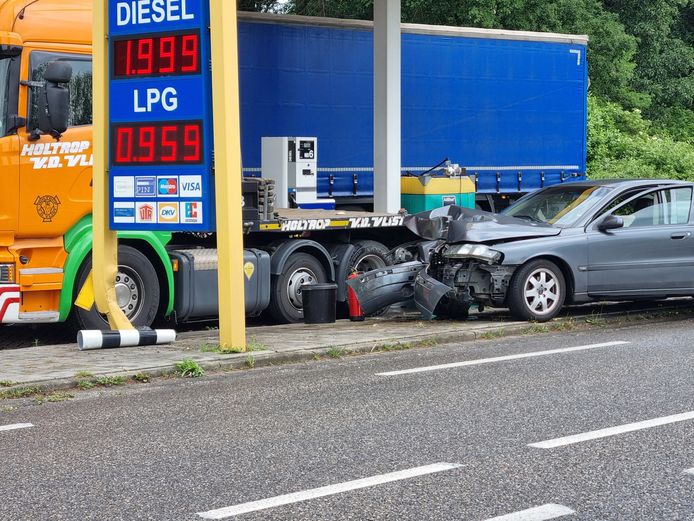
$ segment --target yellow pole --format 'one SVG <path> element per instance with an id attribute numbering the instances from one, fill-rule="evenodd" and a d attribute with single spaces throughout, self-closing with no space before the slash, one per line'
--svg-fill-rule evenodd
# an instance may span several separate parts
<path id="1" fill-rule="evenodd" d="M 118 305 L 115 287 L 115 280 L 118 264 L 117 254 L 118 248 L 117 234 L 109 229 L 108 211 L 109 207 L 108 174 L 106 165 L 108 145 L 108 102 L 107 19 L 106 0 L 93 0 L 93 149 L 94 153 L 93 176 L 93 247 L 92 251 L 94 296 L 97 309 L 102 313 L 106 314 L 112 329 L 133 329 L 132 325 Z"/>
<path id="2" fill-rule="evenodd" d="M 228 0 L 210 0 L 212 77 L 214 129 L 215 171 L 217 228 L 220 346 L 246 349 L 243 260 L 240 122 L 238 67 L 237 16 L 236 3 Z"/>

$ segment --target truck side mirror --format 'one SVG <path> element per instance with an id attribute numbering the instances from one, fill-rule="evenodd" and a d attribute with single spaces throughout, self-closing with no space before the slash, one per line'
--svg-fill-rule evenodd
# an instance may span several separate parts
<path id="1" fill-rule="evenodd" d="M 68 127 L 68 121 L 70 105 L 69 90 L 67 86 L 72 76 L 72 67 L 68 62 L 54 61 L 47 66 L 44 76 L 46 84 L 35 93 L 38 97 L 37 103 L 38 107 L 38 126 L 40 131 L 53 137 L 58 140 Z"/>
<path id="2" fill-rule="evenodd" d="M 604 232 L 624 227 L 624 222 L 622 218 L 614 215 L 607 215 L 602 219 L 598 222 L 597 227 L 599 231 Z"/>

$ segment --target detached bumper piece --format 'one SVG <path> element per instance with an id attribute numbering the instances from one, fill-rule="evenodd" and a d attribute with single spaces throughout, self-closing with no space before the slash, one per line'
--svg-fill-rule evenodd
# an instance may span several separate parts
<path id="1" fill-rule="evenodd" d="M 434 316 L 434 312 L 441 299 L 447 294 L 454 291 L 454 289 L 428 275 L 425 270 L 421 270 L 416 278 L 414 288 L 414 298 L 415 304 L 418 309 L 427 320 L 431 320 Z"/>
<path id="2" fill-rule="evenodd" d="M 364 313 L 368 315 L 390 305 L 411 300 L 414 296 L 414 284 L 418 274 L 426 267 L 424 263 L 417 261 L 413 261 L 370 271 L 346 282 L 354 291 Z"/>

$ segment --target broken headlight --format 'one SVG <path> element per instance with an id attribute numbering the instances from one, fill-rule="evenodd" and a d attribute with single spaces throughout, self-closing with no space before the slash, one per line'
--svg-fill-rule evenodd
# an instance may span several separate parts
<path id="1" fill-rule="evenodd" d="M 461 244 L 459 245 L 451 245 L 444 251 L 443 256 L 446 258 L 454 258 L 458 259 L 467 258 L 472 258 L 487 262 L 491 264 L 499 261 L 502 256 L 501 252 L 492 249 L 485 245 L 479 244 Z"/>

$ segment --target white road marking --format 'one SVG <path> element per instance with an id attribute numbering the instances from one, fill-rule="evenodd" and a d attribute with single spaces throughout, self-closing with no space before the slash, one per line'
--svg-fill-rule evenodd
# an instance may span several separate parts
<path id="1" fill-rule="evenodd" d="M 424 372 L 486 364 L 514 360 L 557 354 L 588 350 L 605 347 L 626 345 L 630 343 L 625 341 L 610 342 L 579 346 L 567 348 L 563 348 L 496 357 L 445 364 L 423 367 L 418 368 L 377 373 L 378 376 L 392 376 Z"/>
<path id="2" fill-rule="evenodd" d="M 539 448 L 555 448 L 585 441 L 603 438 L 629 432 L 655 427 L 678 422 L 694 419 L 694 411 L 684 413 L 642 421 L 578 434 L 568 436 L 530 444 L 527 446 Z"/>
<path id="3" fill-rule="evenodd" d="M 27 423 L 23 423 L 19 424 L 12 424 L 8 425 L 0 426 L 0 431 L 7 431 L 20 429 L 33 427 L 33 424 Z"/>
<path id="4" fill-rule="evenodd" d="M 694 475 L 694 467 L 689 469 L 688 469 L 682 472 L 689 474 Z"/>
<path id="5" fill-rule="evenodd" d="M 380 475 L 317 488 L 278 496 L 228 507 L 197 513 L 197 515 L 205 519 L 222 519 L 246 513 L 322 497 L 387 483 L 458 468 L 460 464 L 442 462 L 433 464 Z"/>
<path id="6" fill-rule="evenodd" d="M 556 504 L 546 504 L 541 506 L 488 519 L 487 521 L 541 521 L 553 519 L 576 513 L 575 511 L 567 507 Z"/>

